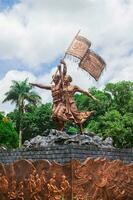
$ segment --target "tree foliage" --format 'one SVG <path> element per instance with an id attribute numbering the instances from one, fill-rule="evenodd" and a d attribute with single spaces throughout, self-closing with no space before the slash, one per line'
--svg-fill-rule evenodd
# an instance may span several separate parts
<path id="1" fill-rule="evenodd" d="M 25 107 L 26 101 L 35 105 L 41 100 L 40 96 L 35 93 L 35 92 L 31 90 L 32 88 L 32 86 L 28 84 L 28 79 L 23 80 L 25 81 L 14 81 L 13 79 L 12 84 L 10 87 L 10 90 L 9 91 L 5 93 L 5 97 L 6 96 L 3 102 L 10 101 L 11 101 L 12 105 L 14 102 L 16 105 L 16 109 L 17 107 L 19 111 L 23 112 Z"/>
<path id="2" fill-rule="evenodd" d="M 15 113 L 16 119 L 15 118 L 16 124 L 16 128 L 19 133 L 19 146 L 21 146 L 22 140 L 21 136 L 22 132 L 22 128 L 23 120 L 25 109 L 26 103 L 28 102 L 34 105 L 36 105 L 39 101 L 40 103 L 41 98 L 40 96 L 35 93 L 35 92 L 31 90 L 32 88 L 33 87 L 29 84 L 28 83 L 28 79 L 23 80 L 25 81 L 12 81 L 12 86 L 11 84 L 10 89 L 9 91 L 5 93 L 5 97 L 6 96 L 3 102 L 3 103 L 7 101 L 11 101 L 12 104 L 15 103 L 17 112 Z"/>
<path id="3" fill-rule="evenodd" d="M 36 136 L 37 135 L 41 135 L 46 129 L 50 129 L 55 128 L 55 125 L 53 121 L 51 115 L 52 117 L 52 105 L 49 103 L 45 104 L 43 104 L 39 106 L 31 106 L 28 111 L 28 112 L 25 113 L 23 121 L 23 141 Z"/>
<path id="4" fill-rule="evenodd" d="M 51 103 L 45 103 L 47 104 L 42 104 L 38 106 L 32 105 L 28 105 L 26 108 L 26 112 L 24 113 L 22 125 L 23 135 L 23 141 L 28 140 L 38 135 L 42 135 L 43 133 L 46 129 L 50 129 L 55 128 L 55 125 L 53 121 L 51 115 L 52 117 L 52 107 Z M 15 110 L 15 111 L 8 114 L 8 117 L 14 122 L 14 126 L 16 124 L 16 120 L 18 115 L 18 110 Z"/>
<path id="5" fill-rule="evenodd" d="M 99 101 L 95 101 L 88 97 L 84 95 L 76 94 L 75 96 L 75 100 L 80 111 L 96 111 L 93 117 L 85 122 L 84 127 L 86 129 L 89 131 L 92 131 L 104 138 L 108 137 L 112 137 L 114 141 L 114 145 L 119 148 L 126 147 L 133 147 L 133 82 L 127 81 L 123 81 L 116 83 L 108 83 L 103 90 L 99 90 L 94 87 L 89 90 Z M 23 118 L 23 125 L 22 123 L 23 131 L 23 139 L 25 140 L 35 136 L 39 134 L 40 135 L 47 129 L 55 128 L 55 124 L 52 120 L 52 106 L 49 102 L 49 104 L 42 104 L 38 106 L 33 105 L 29 104 L 25 107 L 25 112 Z M 18 110 L 16 110 L 12 113 L 7 114 L 13 120 L 15 127 L 19 115 Z M 77 132 L 77 127 L 71 123 L 66 123 L 66 129 L 72 133 Z"/>
<path id="6" fill-rule="evenodd" d="M 122 81 L 114 84 L 112 83 L 108 83 L 105 88 L 104 91 L 110 95 L 111 103 L 111 108 L 113 107 L 115 109 L 119 111 L 122 115 L 126 113 L 127 112 L 132 112 L 133 114 L 133 105 L 132 107 L 133 103 L 133 82 L 127 81 Z"/>
<path id="7" fill-rule="evenodd" d="M 93 131 L 98 134 L 104 137 L 104 138 L 108 137 L 112 137 L 114 141 L 114 145 L 121 148 L 124 147 L 132 147 L 133 145 L 133 82 L 123 81 L 122 82 L 114 83 L 110 83 L 106 85 L 104 90 L 102 91 L 97 90 L 96 88 L 92 88 L 91 91 L 95 97 L 96 96 L 100 101 L 101 102 L 93 102 L 85 97 L 82 96 L 80 100 L 80 95 L 77 97 L 78 101 L 77 102 L 80 108 L 81 106 L 85 108 L 92 110 L 94 109 L 96 112 L 94 116 L 90 122 L 88 121 L 86 122 L 85 127 L 89 130 Z M 84 102 L 83 100 L 84 97 Z"/>
<path id="8" fill-rule="evenodd" d="M 18 146 L 18 135 L 14 128 L 13 127 L 12 123 L 9 121 L 7 117 L 3 117 L 5 116 L 0 113 L 0 145 L 6 145 L 8 147 L 12 147 L 14 148 Z"/>

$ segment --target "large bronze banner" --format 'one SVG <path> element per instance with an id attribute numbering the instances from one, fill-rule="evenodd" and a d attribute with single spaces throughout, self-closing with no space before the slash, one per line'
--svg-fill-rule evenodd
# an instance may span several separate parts
<path id="1" fill-rule="evenodd" d="M 68 49 L 66 53 L 67 54 L 71 55 L 80 59 L 82 59 L 91 45 L 90 41 L 85 38 L 81 36 L 76 36 L 73 41 L 69 48 Z"/>
<path id="2" fill-rule="evenodd" d="M 103 59 L 98 55 L 94 52 L 90 50 L 91 42 L 87 39 L 82 36 L 77 35 L 72 42 L 70 46 L 66 52 L 66 54 L 73 56 L 79 59 L 80 59 L 79 67 L 80 67 L 86 71 L 87 71 L 97 82 L 100 77 L 104 69 L 106 64 L 105 63 Z"/>
<path id="3" fill-rule="evenodd" d="M 80 67 L 89 73 L 94 79 L 98 81 L 99 78 L 102 72 L 105 67 L 105 63 L 103 59 L 98 55 L 95 53 L 91 51 L 89 51 L 85 54 L 84 58 L 81 61 L 79 67 Z"/>

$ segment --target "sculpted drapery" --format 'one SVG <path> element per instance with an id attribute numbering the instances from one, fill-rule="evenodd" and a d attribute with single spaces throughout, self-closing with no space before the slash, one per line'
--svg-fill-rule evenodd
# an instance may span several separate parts
<path id="1" fill-rule="evenodd" d="M 52 116 L 55 121 L 56 121 L 58 130 L 63 130 L 64 128 L 64 123 L 68 121 L 70 121 L 76 124 L 80 127 L 81 132 L 82 134 L 82 125 L 87 119 L 91 117 L 91 116 L 94 112 L 93 111 L 89 112 L 90 111 L 83 112 L 79 112 L 77 108 L 76 104 L 74 100 L 74 95 L 77 91 L 78 92 L 82 93 L 90 97 L 94 100 L 96 100 L 97 99 L 93 96 L 87 91 L 85 91 L 79 87 L 74 85 L 71 85 L 72 79 L 72 77 L 68 75 L 67 74 L 67 67 L 65 62 L 63 61 L 65 60 L 61 60 L 60 63 L 60 65 L 58 65 L 58 69 L 59 73 L 57 73 L 52 76 L 54 84 L 48 86 L 40 84 L 32 83 L 31 82 L 32 85 L 43 89 L 50 90 L 51 90 L 53 101 L 53 110 L 52 108 L 53 113 Z M 61 64 L 63 64 L 63 70 L 61 70 Z"/>

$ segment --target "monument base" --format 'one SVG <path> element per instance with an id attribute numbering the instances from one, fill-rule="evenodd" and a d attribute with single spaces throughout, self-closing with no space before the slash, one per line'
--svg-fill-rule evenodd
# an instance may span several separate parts
<path id="1" fill-rule="evenodd" d="M 0 164 L 0 200 L 14 199 L 29 200 L 89 200 L 133 200 L 133 164 L 124 164 L 121 160 L 116 160 L 110 161 L 105 158 L 99 158 L 88 158 L 82 163 L 78 160 L 73 160 L 66 164 L 61 165 L 53 161 L 51 163 L 47 160 L 29 161 L 31 160 L 19 160 L 9 164 Z"/>
<path id="2" fill-rule="evenodd" d="M 133 149 L 125 149 L 121 150 L 113 147 L 111 138 L 103 139 L 93 133 L 90 133 L 82 135 L 79 134 L 75 135 L 69 135 L 64 132 L 60 132 L 52 129 L 49 133 L 45 132 L 43 136 L 38 136 L 24 143 L 24 149 L 8 150 L 0 150 L 0 200 L 74 200 L 133 200 L 133 163 Z"/>

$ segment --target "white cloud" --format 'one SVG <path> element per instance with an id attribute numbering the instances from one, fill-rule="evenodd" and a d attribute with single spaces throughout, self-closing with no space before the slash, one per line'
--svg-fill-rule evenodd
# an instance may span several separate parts
<path id="1" fill-rule="evenodd" d="M 126 44 L 131 42 L 133 38 L 133 29 L 132 25 L 133 19 L 133 2 L 126 3 L 122 0 L 110 0 L 112 1 L 104 0 L 99 1 L 95 0 L 72 0 L 71 2 L 67 1 L 57 0 L 59 1 L 49 0 L 22 0 L 21 3 L 16 5 L 10 10 L 0 13 L 0 30 L 1 34 L 0 41 L 0 58 L 18 58 L 24 60 L 22 61 L 31 66 L 34 65 L 39 65 L 40 63 L 50 61 L 56 58 L 58 55 L 63 53 L 74 36 L 79 29 L 81 29 L 83 34 L 90 38 L 93 43 L 94 47 L 99 47 L 103 49 L 108 51 L 110 49 L 107 56 L 112 55 L 110 51 L 113 50 L 117 52 L 117 46 L 124 42 L 123 47 L 125 43 Z"/>
<path id="2" fill-rule="evenodd" d="M 104 58 L 107 64 L 107 68 L 103 75 L 98 83 L 88 78 L 87 74 L 79 69 L 78 71 L 74 63 L 68 62 L 68 71 L 72 76 L 75 84 L 77 84 L 86 89 L 91 86 L 94 85 L 101 87 L 106 83 L 111 81 L 115 82 L 119 80 L 133 80 L 133 23 L 133 1 L 131 0 L 75 0 L 67 1 L 57 0 L 59 1 L 51 0 L 22 0 L 21 3 L 17 4 L 11 9 L 0 12 L 0 59 L 15 58 L 19 59 L 26 65 L 30 67 L 39 67 L 41 63 L 50 62 L 64 53 L 77 31 L 81 28 L 81 34 L 91 40 L 92 44 L 92 48 Z M 1 81 L 1 83 L 5 83 L 0 88 L 1 95 L 9 86 L 9 81 L 14 78 L 10 70 Z M 54 72 L 55 68 L 49 73 L 35 78 L 39 82 L 49 83 L 51 75 Z M 43 98 L 44 102 L 49 100 L 51 97 L 50 92 L 37 89 Z"/>

